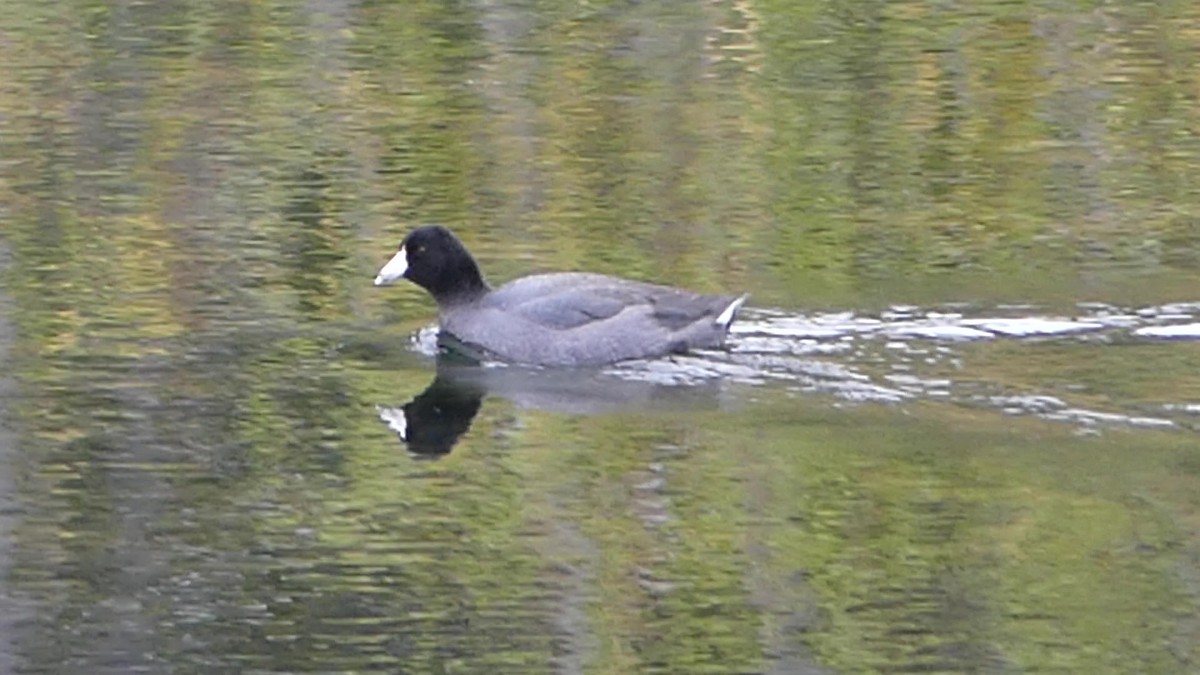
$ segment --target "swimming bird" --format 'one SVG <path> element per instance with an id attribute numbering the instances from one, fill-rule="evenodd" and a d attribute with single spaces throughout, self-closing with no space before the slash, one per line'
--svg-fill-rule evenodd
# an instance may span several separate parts
<path id="1" fill-rule="evenodd" d="M 458 238 L 445 227 L 430 224 L 411 231 L 401 243 L 398 251 L 379 271 L 374 282 L 379 287 L 406 278 L 429 292 L 438 306 L 440 333 L 479 357 L 526 365 L 566 367 L 599 366 L 626 360 L 651 358 L 695 349 L 722 347 L 734 317 L 748 296 L 700 294 L 682 289 L 599 274 L 575 272 L 540 274 L 519 278 L 493 289 L 486 282 L 474 258 Z"/>

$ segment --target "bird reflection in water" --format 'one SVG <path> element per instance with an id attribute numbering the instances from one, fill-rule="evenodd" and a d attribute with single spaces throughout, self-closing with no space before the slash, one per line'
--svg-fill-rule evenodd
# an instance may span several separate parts
<path id="1" fill-rule="evenodd" d="M 597 415 L 634 410 L 645 412 L 673 410 L 715 410 L 721 407 L 721 390 L 730 383 L 717 377 L 701 381 L 681 378 L 650 381 L 633 377 L 648 372 L 636 370 L 540 369 L 509 366 L 495 367 L 477 365 L 461 358 L 448 358 L 439 356 L 436 376 L 426 390 L 402 406 L 376 405 L 378 418 L 395 433 L 414 457 L 433 459 L 445 456 L 468 431 L 486 396 L 499 396 L 522 408 L 578 415 Z M 675 375 L 687 374 L 687 367 L 659 362 L 672 368 Z"/>
<path id="2" fill-rule="evenodd" d="M 458 379 L 440 372 L 427 389 L 401 407 L 375 406 L 379 417 L 399 438 L 406 446 L 409 452 L 416 458 L 435 459 L 448 454 L 459 439 L 470 427 L 481 406 L 485 390 L 472 382 Z"/>

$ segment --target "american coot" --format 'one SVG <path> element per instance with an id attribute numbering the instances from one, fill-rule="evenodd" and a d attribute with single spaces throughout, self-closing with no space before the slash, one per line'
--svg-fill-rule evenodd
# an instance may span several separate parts
<path id="1" fill-rule="evenodd" d="M 427 290 L 438 304 L 440 329 L 470 349 L 506 362 L 544 366 L 592 366 L 682 352 L 692 348 L 721 347 L 735 315 L 747 296 L 703 295 L 680 289 L 591 273 L 556 273 L 523 277 L 492 290 L 484 280 L 475 260 L 454 234 L 437 225 L 415 228 L 401 243 L 398 253 L 380 269 L 374 285 L 386 285 L 404 277 Z"/>

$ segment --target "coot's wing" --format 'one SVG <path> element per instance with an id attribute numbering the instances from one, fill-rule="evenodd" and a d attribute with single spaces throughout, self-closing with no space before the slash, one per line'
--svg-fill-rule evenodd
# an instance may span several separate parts
<path id="1" fill-rule="evenodd" d="M 701 295 L 680 289 L 600 275 L 581 273 L 560 273 L 526 277 L 509 283 L 495 290 L 488 298 L 488 304 L 511 316 L 518 317 L 539 326 L 557 330 L 566 330 L 588 327 L 596 328 L 602 323 L 620 315 L 620 327 L 611 330 L 645 330 L 674 332 L 701 321 L 707 317 L 715 317 L 728 306 L 732 298 Z"/>
<path id="2" fill-rule="evenodd" d="M 509 313 L 542 327 L 560 330 L 568 330 L 611 318 L 629 307 L 631 302 L 637 302 L 637 298 L 593 289 L 563 289 L 547 295 L 507 306 Z"/>

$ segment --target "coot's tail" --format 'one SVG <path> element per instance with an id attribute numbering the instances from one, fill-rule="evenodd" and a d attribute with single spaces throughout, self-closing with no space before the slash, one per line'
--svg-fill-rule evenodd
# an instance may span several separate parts
<path id="1" fill-rule="evenodd" d="M 722 327 L 723 330 L 728 330 L 738 311 L 748 297 L 748 294 L 744 294 L 735 299 L 724 309 L 720 312 L 714 320 L 715 324 Z"/>

